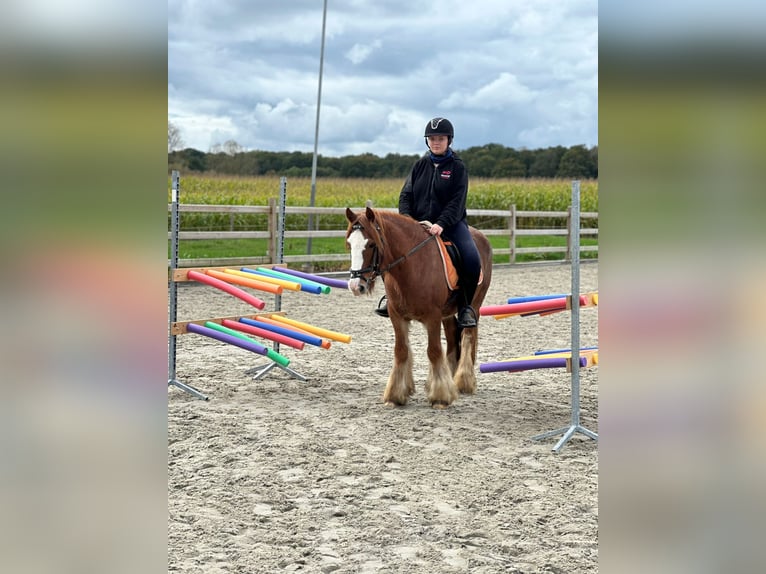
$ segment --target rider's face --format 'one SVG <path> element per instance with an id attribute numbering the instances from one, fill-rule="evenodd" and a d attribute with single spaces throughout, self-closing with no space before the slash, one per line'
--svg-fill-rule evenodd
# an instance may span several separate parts
<path id="1" fill-rule="evenodd" d="M 427 137 L 428 146 L 433 153 L 437 155 L 442 155 L 447 151 L 448 143 L 448 136 L 444 135 L 431 135 Z"/>

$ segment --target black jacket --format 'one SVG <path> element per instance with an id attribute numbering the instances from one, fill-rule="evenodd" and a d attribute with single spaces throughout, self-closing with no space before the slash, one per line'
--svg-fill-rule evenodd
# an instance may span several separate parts
<path id="1" fill-rule="evenodd" d="M 453 156 L 435 165 L 428 152 L 415 163 L 400 193 L 399 200 L 399 212 L 418 221 L 427 220 L 447 230 L 466 217 L 466 201 L 468 186 L 468 173 L 462 160 L 453 152 Z"/>

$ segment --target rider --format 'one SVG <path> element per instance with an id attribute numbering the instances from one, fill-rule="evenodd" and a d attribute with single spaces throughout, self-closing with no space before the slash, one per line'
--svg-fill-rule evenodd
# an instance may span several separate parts
<path id="1" fill-rule="evenodd" d="M 462 262 L 459 271 L 460 298 L 459 302 L 458 325 L 465 328 L 475 327 L 477 323 L 476 312 L 470 305 L 477 287 L 481 270 L 480 256 L 470 233 L 466 218 L 466 201 L 468 186 L 468 175 L 465 165 L 450 146 L 454 137 L 454 127 L 447 118 L 437 117 L 429 121 L 425 128 L 424 137 L 429 151 L 415 163 L 400 193 L 398 209 L 401 214 L 409 216 L 418 221 L 426 220 L 433 223 L 430 232 L 452 242 L 457 248 Z M 375 312 L 382 316 L 388 317 L 387 303 L 384 295 Z"/>

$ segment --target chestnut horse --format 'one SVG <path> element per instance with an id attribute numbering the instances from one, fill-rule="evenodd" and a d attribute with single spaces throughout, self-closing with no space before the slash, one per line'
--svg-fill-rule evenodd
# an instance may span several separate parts
<path id="1" fill-rule="evenodd" d="M 433 408 L 445 408 L 457 399 L 458 392 L 472 394 L 476 387 L 475 364 L 478 340 L 478 312 L 490 285 L 492 270 L 492 250 L 487 238 L 476 229 L 470 230 L 481 257 L 483 280 L 477 289 L 471 304 L 476 311 L 477 328 L 459 329 L 456 318 L 458 292 L 449 290 L 435 236 L 430 235 L 419 222 L 397 213 L 366 208 L 364 213 L 356 214 L 347 207 L 346 214 L 349 223 L 346 238 L 351 254 L 351 278 L 348 286 L 354 295 L 372 294 L 378 275 L 383 279 L 388 300 L 388 311 L 395 335 L 394 362 L 383 397 L 387 405 L 405 405 L 415 390 L 412 368 L 413 364 L 409 338 L 410 322 L 415 319 L 423 324 L 428 336 L 427 354 L 431 367 L 424 387 Z M 441 326 L 443 325 L 447 344 L 446 357 L 441 342 Z"/>

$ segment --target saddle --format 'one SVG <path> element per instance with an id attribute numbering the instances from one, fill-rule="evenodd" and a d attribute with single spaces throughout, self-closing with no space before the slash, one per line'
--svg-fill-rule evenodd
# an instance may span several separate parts
<path id="1" fill-rule="evenodd" d="M 445 279 L 450 290 L 454 291 L 458 289 L 459 275 L 457 269 L 461 267 L 461 256 L 456 246 L 450 241 L 443 240 L 440 236 L 436 236 L 437 246 L 438 244 Z M 433 224 L 428 221 L 421 221 L 420 224 L 427 232 Z M 483 270 L 479 278 L 478 284 L 481 284 L 483 280 Z"/>

